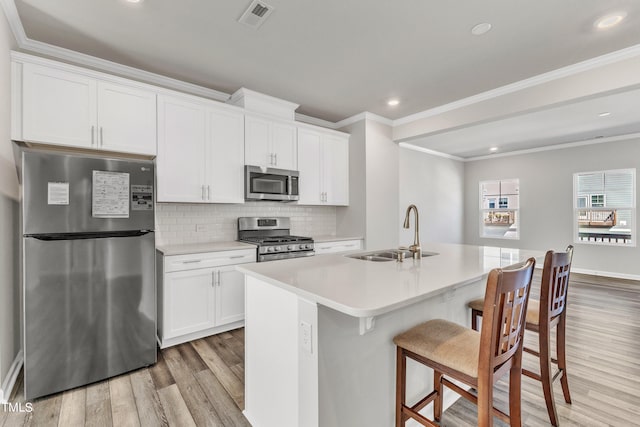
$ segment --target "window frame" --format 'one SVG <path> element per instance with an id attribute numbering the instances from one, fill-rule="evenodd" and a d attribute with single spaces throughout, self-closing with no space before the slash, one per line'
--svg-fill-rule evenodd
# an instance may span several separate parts
<path id="1" fill-rule="evenodd" d="M 521 225 L 520 220 L 520 178 L 506 178 L 502 179 L 484 180 L 479 182 L 479 205 L 480 209 L 479 216 L 479 237 L 489 239 L 520 240 L 520 229 Z M 515 235 L 492 236 L 486 234 L 485 215 L 498 214 L 497 217 L 504 217 L 504 213 L 514 217 L 513 223 L 506 223 L 516 225 Z M 502 184 L 505 182 L 516 182 L 516 193 L 502 193 Z M 492 194 L 486 195 L 483 191 L 483 187 L 490 183 L 494 185 L 497 183 L 499 189 L 497 194 Z M 509 207 L 509 196 L 517 196 L 517 208 Z M 487 200 L 487 207 L 484 206 L 484 200 Z M 506 207 L 502 207 L 506 202 Z M 494 207 L 490 207 L 492 203 Z"/>
<path id="2" fill-rule="evenodd" d="M 637 173 L 636 168 L 623 168 L 619 169 L 611 169 L 595 171 L 589 171 L 577 172 L 573 174 L 573 240 L 575 244 L 609 246 L 633 248 L 637 247 L 637 226 L 636 222 L 637 214 L 636 206 L 637 178 Z M 606 241 L 601 237 L 599 241 L 596 236 L 593 241 L 589 236 L 587 241 L 580 238 L 580 232 L 579 215 L 580 211 L 590 211 L 595 212 L 600 211 L 607 212 L 613 209 L 620 211 L 631 211 L 630 238 L 630 243 L 614 241 Z M 578 195 L 578 178 L 580 175 L 603 174 L 606 183 L 606 175 L 616 173 L 618 174 L 630 172 L 632 176 L 631 202 L 631 206 L 617 207 L 607 207 L 607 200 L 605 188 L 603 187 L 602 192 L 589 192 Z M 602 196 L 602 206 L 593 206 L 593 196 Z M 579 207 L 578 199 L 586 199 L 585 207 Z M 606 232 L 601 235 L 606 237 Z"/>

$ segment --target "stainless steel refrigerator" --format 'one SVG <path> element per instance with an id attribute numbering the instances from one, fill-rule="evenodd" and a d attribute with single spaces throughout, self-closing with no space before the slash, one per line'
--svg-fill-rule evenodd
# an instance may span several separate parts
<path id="1" fill-rule="evenodd" d="M 26 399 L 31 399 L 94 382 L 151 364 L 156 363 L 156 297 L 153 187 L 154 183 L 154 166 L 152 161 L 125 160 L 37 151 L 25 149 L 21 153 L 23 245 L 24 386 Z"/>

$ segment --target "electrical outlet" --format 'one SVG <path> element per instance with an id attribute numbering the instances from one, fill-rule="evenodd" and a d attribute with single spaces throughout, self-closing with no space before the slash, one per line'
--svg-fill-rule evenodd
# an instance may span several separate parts
<path id="1" fill-rule="evenodd" d="M 196 227 L 196 232 L 207 232 L 211 229 L 209 229 L 209 225 L 205 224 L 197 224 Z"/>
<path id="2" fill-rule="evenodd" d="M 301 344 L 303 349 L 310 354 L 314 353 L 313 352 L 312 345 L 312 325 L 306 322 L 302 321 L 301 320 L 300 324 Z"/>

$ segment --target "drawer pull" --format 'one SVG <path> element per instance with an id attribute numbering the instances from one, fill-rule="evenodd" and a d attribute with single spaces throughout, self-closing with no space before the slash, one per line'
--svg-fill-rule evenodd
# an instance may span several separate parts
<path id="1" fill-rule="evenodd" d="M 183 264 L 188 264 L 199 263 L 203 261 L 201 260 L 188 260 L 186 261 L 182 261 Z"/>
<path id="2" fill-rule="evenodd" d="M 237 255 L 235 256 L 230 256 L 229 259 L 236 259 L 243 258 L 246 256 L 244 255 Z"/>

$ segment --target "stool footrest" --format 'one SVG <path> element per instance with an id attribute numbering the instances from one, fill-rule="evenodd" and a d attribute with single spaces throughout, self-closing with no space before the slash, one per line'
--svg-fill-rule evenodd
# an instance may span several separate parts
<path id="1" fill-rule="evenodd" d="M 462 388 L 445 378 L 443 377 L 441 381 L 447 387 L 451 389 L 460 395 L 473 403 L 477 405 L 477 396 Z M 510 420 L 509 415 L 493 407 L 493 415 L 505 422 L 505 423 L 510 424 Z"/>

